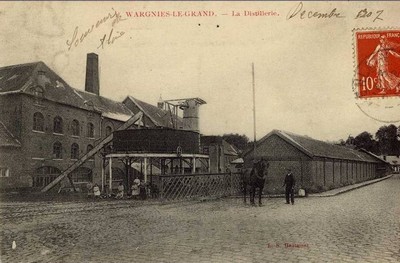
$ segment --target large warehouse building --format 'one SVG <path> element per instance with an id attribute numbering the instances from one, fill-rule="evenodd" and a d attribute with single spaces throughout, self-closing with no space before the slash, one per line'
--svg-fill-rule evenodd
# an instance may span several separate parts
<path id="1" fill-rule="evenodd" d="M 245 165 L 249 166 L 254 159 L 258 160 L 262 158 L 266 159 L 269 163 L 268 176 L 266 182 L 266 191 L 269 193 L 280 193 L 284 192 L 283 183 L 285 177 L 286 169 L 290 168 L 295 176 L 297 184 L 297 188 L 302 188 L 309 192 L 318 192 L 368 180 L 383 176 L 388 172 L 389 166 L 386 162 L 371 153 L 342 146 L 336 145 L 287 132 L 274 130 L 257 142 L 255 151 L 252 149 L 244 154 Z"/>

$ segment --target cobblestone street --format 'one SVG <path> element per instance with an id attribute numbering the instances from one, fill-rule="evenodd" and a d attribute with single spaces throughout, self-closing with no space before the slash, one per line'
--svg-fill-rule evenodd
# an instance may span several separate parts
<path id="1" fill-rule="evenodd" d="M 294 206 L 285 204 L 283 198 L 272 198 L 264 199 L 264 207 L 252 207 L 243 204 L 241 199 L 233 198 L 204 202 L 184 202 L 164 204 L 153 201 L 144 202 L 128 200 L 119 201 L 67 202 L 52 204 L 48 202 L 10 202 L 1 204 L 1 262 L 201 262 L 400 262 L 400 176 L 396 175 L 387 180 L 333 197 L 316 197 L 297 199 Z M 16 241 L 16 248 L 12 250 L 12 241 Z"/>

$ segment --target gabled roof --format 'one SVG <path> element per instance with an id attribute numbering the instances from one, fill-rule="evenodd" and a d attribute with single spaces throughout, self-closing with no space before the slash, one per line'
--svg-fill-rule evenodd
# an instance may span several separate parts
<path id="1" fill-rule="evenodd" d="M 45 99 L 59 103 L 91 111 L 101 112 L 105 117 L 121 121 L 127 121 L 133 114 L 123 103 L 114 101 L 85 91 L 74 89 L 67 83 L 56 73 L 48 67 L 42 62 L 34 62 L 34 63 L 15 65 L 0 68 L 0 95 L 12 93 L 17 93 L 34 94 L 34 90 L 32 89 L 36 84 L 38 72 L 43 71 L 45 72 L 46 85 L 43 88 Z"/>
<path id="2" fill-rule="evenodd" d="M 129 100 L 133 102 L 147 117 L 149 117 L 154 124 L 155 125 L 159 127 L 171 128 L 175 128 L 172 122 L 172 119 L 177 125 L 177 129 L 179 129 L 183 127 L 183 122 L 182 118 L 178 117 L 175 116 L 168 111 L 163 109 L 161 109 L 155 106 L 137 99 L 131 96 L 129 96 L 124 100 Z"/>
<path id="3" fill-rule="evenodd" d="M 205 136 L 201 136 L 200 142 L 201 140 L 201 145 L 208 145 L 215 144 L 222 145 L 223 147 L 224 153 L 225 155 L 238 156 L 238 152 L 235 146 L 229 143 L 220 136 L 211 135 L 207 135 Z"/>
<path id="4" fill-rule="evenodd" d="M 0 147 L 20 147 L 21 145 L 20 143 L 14 136 L 6 127 L 1 121 L 0 123 Z"/>
<path id="5" fill-rule="evenodd" d="M 21 90 L 24 86 L 31 78 L 33 74 L 39 63 L 44 63 L 42 62 L 36 62 L 34 63 L 22 64 L 18 65 L 14 65 L 0 68 L 0 93 L 11 92 L 17 92 Z"/>
<path id="6" fill-rule="evenodd" d="M 274 135 L 278 136 L 284 140 L 310 157 L 317 157 L 338 159 L 349 160 L 361 161 L 376 162 L 384 162 L 381 159 L 366 151 L 361 151 L 350 148 L 343 146 L 336 145 L 314 139 L 307 136 L 303 136 L 288 132 L 284 131 L 277 130 L 273 130 L 257 142 L 257 146 L 258 145 L 262 144 L 265 140 Z M 246 153 L 247 155 L 251 150 Z"/>
<path id="7" fill-rule="evenodd" d="M 224 153 L 225 155 L 238 156 L 238 153 L 234 146 L 224 140 L 222 140 L 222 142 L 224 149 Z"/>

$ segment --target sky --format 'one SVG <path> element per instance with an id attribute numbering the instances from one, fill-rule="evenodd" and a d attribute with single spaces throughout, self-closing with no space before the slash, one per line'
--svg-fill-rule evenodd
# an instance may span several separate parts
<path id="1" fill-rule="evenodd" d="M 0 53 L 0 66 L 42 61 L 62 77 L 68 84 L 77 89 L 84 89 L 86 60 L 86 54 L 93 52 L 99 54 L 100 70 L 100 95 L 120 102 L 128 95 L 155 105 L 160 97 L 167 100 L 194 97 L 202 98 L 208 103 L 200 107 L 200 132 L 206 135 L 221 135 L 225 133 L 238 133 L 253 137 L 252 63 L 254 62 L 256 122 L 256 134 L 259 139 L 275 128 L 322 140 L 335 141 L 367 131 L 374 134 L 380 126 L 392 123 L 399 127 L 400 97 L 357 99 L 354 81 L 357 68 L 354 30 L 374 29 L 380 31 L 399 28 L 400 3 L 382 2 L 375 3 L 353 2 L 239 2 L 15 2 L 0 2 Z M 331 14 L 331 18 L 308 17 L 319 13 Z M 262 10 L 263 16 L 248 16 Z M 115 19 L 115 13 L 119 14 L 120 19 Z M 103 19 L 109 15 L 113 18 Z"/>

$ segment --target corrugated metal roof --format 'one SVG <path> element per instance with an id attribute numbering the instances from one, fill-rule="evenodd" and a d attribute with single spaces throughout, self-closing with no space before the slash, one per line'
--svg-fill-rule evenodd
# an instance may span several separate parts
<path id="1" fill-rule="evenodd" d="M 46 84 L 43 88 L 44 92 L 44 98 L 51 101 L 91 111 L 103 112 L 103 116 L 123 122 L 129 119 L 134 114 L 121 102 L 117 102 L 85 91 L 74 89 L 64 81 L 61 77 L 42 62 L 34 62 L 36 63 L 23 64 L 4 67 L 0 68 L 0 94 L 17 93 L 19 92 L 29 94 L 34 94 L 34 91 L 30 89 L 35 86 L 36 81 L 39 71 L 44 71 Z"/>
<path id="2" fill-rule="evenodd" d="M 265 140 L 271 136 L 276 135 L 280 137 L 292 145 L 300 150 L 307 155 L 311 157 L 318 157 L 339 159 L 360 161 L 371 162 L 375 162 L 384 161 L 365 151 L 361 151 L 350 148 L 345 146 L 341 146 L 332 144 L 322 141 L 311 138 L 307 136 L 303 136 L 299 135 L 289 132 L 277 130 L 274 130 L 268 134 L 258 141 L 256 145 L 262 144 Z"/>
<path id="3" fill-rule="evenodd" d="M 20 147 L 21 145 L 20 143 L 14 136 L 6 127 L 1 121 L 0 123 L 0 147 Z"/>
<path id="4" fill-rule="evenodd" d="M 174 116 L 169 111 L 162 109 L 150 104 L 137 99 L 129 95 L 127 99 L 129 99 L 147 116 L 151 119 L 156 126 L 170 128 L 174 128 L 173 126 L 172 120 L 173 119 L 176 123 L 178 129 L 182 127 L 183 127 L 183 122 L 182 118 Z"/>

